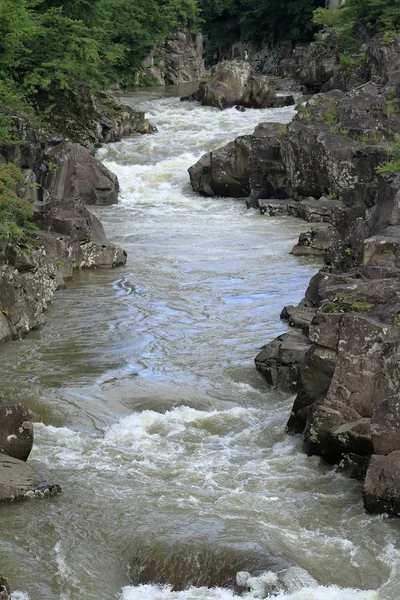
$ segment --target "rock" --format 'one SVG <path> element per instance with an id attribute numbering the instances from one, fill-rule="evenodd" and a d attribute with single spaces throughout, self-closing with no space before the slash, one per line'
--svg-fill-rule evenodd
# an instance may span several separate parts
<path id="1" fill-rule="evenodd" d="M 131 107 L 121 103 L 117 103 L 114 99 L 107 97 L 108 101 L 107 106 L 102 109 L 102 114 L 100 119 L 101 135 L 101 143 L 119 142 L 124 137 L 136 134 L 151 134 L 157 132 L 157 128 L 148 121 L 145 117 L 145 113 L 141 111 L 136 111 Z"/>
<path id="2" fill-rule="evenodd" d="M 323 196 L 317 200 L 312 197 L 297 202 L 293 202 L 288 205 L 288 212 L 295 217 L 300 218 L 308 222 L 312 222 L 316 223 L 321 222 L 330 222 L 333 220 L 332 216 L 335 211 L 339 211 L 343 209 L 343 205 L 340 201 L 332 200 Z"/>
<path id="3" fill-rule="evenodd" d="M 344 454 L 337 468 L 337 472 L 343 473 L 349 476 L 350 478 L 355 479 L 362 481 L 365 479 L 370 460 L 369 456 L 362 456 L 352 453 L 347 453 L 349 454 Z"/>
<path id="4" fill-rule="evenodd" d="M 236 547 L 224 547 L 217 544 L 200 546 L 194 541 L 190 544 L 176 544 L 151 543 L 138 545 L 128 567 L 129 577 L 132 584 L 136 586 L 149 584 L 162 585 L 170 585 L 174 592 L 188 589 L 192 586 L 213 588 L 218 587 L 235 590 L 237 573 L 242 572 L 242 582 L 252 573 L 259 573 L 263 571 L 283 569 L 288 567 L 288 563 L 281 559 L 272 557 L 260 549 L 256 553 L 247 547 L 241 548 L 239 543 Z"/>
<path id="5" fill-rule="evenodd" d="M 57 165 L 49 169 L 43 162 L 44 168 L 38 181 L 48 192 L 52 198 L 57 199 L 76 197 L 86 204 L 112 204 L 117 202 L 119 187 L 117 177 L 100 162 L 94 158 L 89 150 L 81 145 L 72 143 L 63 143 L 48 151 L 46 157 L 48 164 Z"/>
<path id="6" fill-rule="evenodd" d="M 389 516 L 400 517 L 400 451 L 395 451 L 387 455 L 372 455 L 370 461 L 364 484 L 363 493 L 364 505 L 367 512 L 372 513 L 387 513 Z"/>
<path id="7" fill-rule="evenodd" d="M 152 48 L 149 54 L 143 62 L 144 69 L 143 74 L 147 79 L 152 79 L 155 85 L 171 85 L 181 84 L 198 81 L 206 75 L 206 71 L 203 57 L 204 51 L 204 40 L 201 33 L 192 33 L 185 29 L 181 29 L 175 33 L 171 33 L 167 38 Z"/>
<path id="8" fill-rule="evenodd" d="M 294 330 L 284 334 L 275 339 L 264 347 L 255 359 L 256 367 L 265 378 L 273 387 L 286 391 L 292 392 L 296 390 L 299 377 L 299 372 L 307 354 L 311 349 L 311 345 L 307 337 L 298 330 Z"/>
<path id="9" fill-rule="evenodd" d="M 31 451 L 33 443 L 33 425 L 31 419 L 30 411 L 23 405 L 0 397 L 0 452 L 21 460 L 26 461 Z"/>
<path id="10" fill-rule="evenodd" d="M 215 65 L 211 70 L 211 78 L 206 86 L 202 104 L 206 106 L 210 106 L 223 109 L 238 105 L 255 108 L 263 108 L 276 106 L 278 103 L 274 86 L 266 77 L 257 75 L 249 63 L 245 61 L 223 61 Z M 284 101 L 280 100 L 279 105 Z"/>
<path id="11" fill-rule="evenodd" d="M 371 435 L 374 454 L 390 454 L 391 452 L 400 450 L 400 398 L 396 395 L 382 401 L 373 413 L 371 420 Z"/>
<path id="12" fill-rule="evenodd" d="M 11 591 L 8 583 L 4 576 L 0 573 L 0 600 L 11 600 Z"/>
<path id="13" fill-rule="evenodd" d="M 222 148 L 204 155 L 199 161 L 188 170 L 193 189 L 205 195 L 242 198 L 250 196 L 257 199 L 271 196 L 277 198 L 285 196 L 283 189 L 285 176 L 284 169 L 280 160 L 280 147 L 279 138 L 281 126 L 275 123 L 260 123 L 251 136 L 242 136 Z"/>
<path id="14" fill-rule="evenodd" d="M 310 350 L 305 357 L 298 373 L 297 395 L 292 408 L 287 425 L 287 431 L 290 433 L 303 433 L 310 413 L 315 404 L 323 399 L 326 395 L 331 383 L 334 372 L 337 355 L 335 350 L 317 347 L 314 345 L 310 345 Z"/>
<path id="15" fill-rule="evenodd" d="M 0 503 L 11 502 L 24 499 L 41 498 L 57 495 L 61 492 L 61 488 L 57 485 L 50 485 L 37 473 L 35 469 L 25 462 L 5 455 L 0 454 Z"/>
<path id="16" fill-rule="evenodd" d="M 327 252 L 335 247 L 339 243 L 340 239 L 339 233 L 335 227 L 323 227 L 325 228 L 312 229 L 306 232 L 300 234 L 298 243 L 292 249 L 291 253 L 296 256 L 326 256 Z"/>
<path id="17" fill-rule="evenodd" d="M 45 322 L 44 313 L 58 286 L 57 277 L 57 266 L 53 262 L 48 260 L 47 254 L 43 246 L 38 249 L 30 249 L 24 254 L 29 258 L 30 267 L 20 272 L 10 264 L 0 265 L 0 285 L 1 289 L 0 310 L 0 341 L 5 341 L 9 339 L 17 339 L 31 330 L 37 328 Z"/>
<path id="18" fill-rule="evenodd" d="M 291 305 L 284 307 L 281 313 L 281 318 L 287 320 L 290 325 L 297 328 L 301 329 L 304 334 L 308 335 L 309 328 L 312 321 L 316 313 L 316 309 L 311 307 L 301 306 L 295 307 Z"/>

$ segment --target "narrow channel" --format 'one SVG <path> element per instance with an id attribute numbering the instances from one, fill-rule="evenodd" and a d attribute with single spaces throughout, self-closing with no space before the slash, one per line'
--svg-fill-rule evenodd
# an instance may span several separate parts
<path id="1" fill-rule="evenodd" d="M 398 522 L 363 514 L 359 484 L 336 473 L 335 469 L 301 453 L 301 440 L 283 433 L 293 398 L 270 389 L 254 368 L 253 360 L 260 346 L 286 329 L 278 316 L 283 305 L 299 301 L 317 265 L 288 254 L 306 224 L 291 218 L 267 218 L 236 200 L 199 198 L 191 190 L 186 169 L 205 152 L 251 131 L 262 119 L 288 123 L 294 114 L 291 108 L 240 112 L 233 109 L 222 112 L 179 101 L 180 89 L 169 94 L 152 90 L 134 93 L 125 101 L 144 110 L 159 129 L 156 135 L 129 138 L 101 149 L 98 156 L 118 175 L 122 189 L 119 205 L 94 209 L 105 225 L 108 237 L 128 250 L 128 263 L 121 269 L 80 272 L 56 297 L 48 312 L 48 325 L 21 341 L 4 344 L 0 358 L 0 394 L 28 405 L 36 415 L 35 444 L 31 459 L 37 469 L 64 489 L 61 497 L 0 507 L 0 565 L 15 590 L 13 600 L 156 600 L 233 599 L 232 590 L 196 588 L 178 593 L 155 585 L 130 586 L 126 567 L 140 548 L 156 548 L 160 555 L 172 547 L 193 547 L 271 557 L 271 562 L 292 564 L 307 570 L 323 587 L 278 597 L 296 600 L 374 600 L 377 589 L 393 575 L 382 599 L 397 600 Z"/>

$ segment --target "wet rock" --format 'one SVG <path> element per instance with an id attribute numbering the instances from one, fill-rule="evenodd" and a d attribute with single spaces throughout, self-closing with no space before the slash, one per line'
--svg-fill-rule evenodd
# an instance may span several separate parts
<path id="1" fill-rule="evenodd" d="M 101 142 L 104 143 L 118 142 L 124 137 L 136 134 L 151 134 L 157 132 L 157 128 L 148 121 L 145 117 L 145 113 L 141 111 L 137 111 L 124 104 L 117 103 L 114 99 L 111 99 L 111 106 L 107 109 L 102 110 L 102 115 L 99 122 L 101 129 Z"/>
<path id="2" fill-rule="evenodd" d="M 304 200 L 297 202 L 293 202 L 289 204 L 289 214 L 302 219 L 308 222 L 312 222 L 316 223 L 321 222 L 330 222 L 333 220 L 332 216 L 334 213 L 343 209 L 343 205 L 340 201 L 332 200 L 323 196 L 317 200 L 316 198 L 310 197 Z"/>
<path id="3" fill-rule="evenodd" d="M 11 600 L 11 591 L 8 583 L 4 576 L 0 573 L 0 600 Z"/>
<path id="4" fill-rule="evenodd" d="M 300 234 L 298 243 L 292 249 L 291 253 L 296 256 L 326 256 L 327 252 L 331 250 L 337 246 L 340 240 L 339 234 L 336 228 L 331 226 L 331 227 L 312 229 L 306 232 Z"/>
<path id="5" fill-rule="evenodd" d="M 287 425 L 287 431 L 290 433 L 303 433 L 310 413 L 315 404 L 324 398 L 330 386 L 335 368 L 337 355 L 336 351 L 328 348 L 323 348 L 312 345 L 309 351 L 305 357 L 298 374 L 298 392 L 291 411 Z"/>
<path id="6" fill-rule="evenodd" d="M 30 411 L 24 405 L 0 397 L 0 452 L 21 460 L 26 461 L 31 451 L 33 443 L 33 425 L 31 419 Z"/>
<path id="7" fill-rule="evenodd" d="M 274 86 L 266 77 L 257 75 L 251 66 L 247 61 L 223 61 L 214 66 L 211 70 L 211 78 L 206 86 L 202 104 L 223 109 L 238 105 L 246 107 L 259 108 L 271 107 L 277 105 L 277 99 Z M 279 99 L 279 105 L 282 105 L 283 100 Z"/>
<path id="8" fill-rule="evenodd" d="M 206 195 L 243 198 L 250 196 L 257 198 L 266 198 L 270 196 L 277 198 L 285 196 L 284 189 L 284 169 L 280 160 L 280 125 L 273 123 L 263 123 L 258 125 L 252 136 L 242 136 L 223 147 L 205 155 L 194 165 L 188 170 L 193 190 Z"/>
<path id="9" fill-rule="evenodd" d="M 370 456 L 362 456 L 352 453 L 344 454 L 338 466 L 337 471 L 345 474 L 349 476 L 350 478 L 359 480 L 364 481 L 365 479 L 370 460 Z"/>
<path id="10" fill-rule="evenodd" d="M 44 498 L 56 495 L 61 492 L 61 488 L 57 485 L 53 485 L 49 484 L 37 473 L 35 469 L 25 462 L 5 455 L 0 454 L 0 503 L 11 502 L 24 499 Z"/>
<path id="11" fill-rule="evenodd" d="M 119 186 L 117 177 L 100 162 L 94 158 L 89 150 L 81 145 L 70 143 L 62 143 L 46 153 L 47 164 L 57 165 L 49 169 L 43 170 L 38 182 L 46 189 L 52 198 L 57 199 L 76 197 L 86 204 L 96 204 L 105 205 L 117 203 Z"/>
<path id="12" fill-rule="evenodd" d="M 139 545 L 129 565 L 129 578 L 133 585 L 149 584 L 166 585 L 171 585 L 174 592 L 190 588 L 191 586 L 212 588 L 219 587 L 236 590 L 236 573 L 243 571 L 254 573 L 271 570 L 278 571 L 289 566 L 287 562 L 277 558 L 272 557 L 264 552 L 256 552 L 248 549 L 223 547 L 214 544 L 213 547 L 200 546 L 195 541 L 191 544 L 164 544 L 160 543 Z"/>
<path id="13" fill-rule="evenodd" d="M 311 307 L 301 306 L 296 306 L 288 305 L 282 310 L 281 314 L 281 318 L 287 320 L 290 325 L 297 328 L 301 329 L 304 334 L 308 335 L 309 328 L 312 321 L 316 313 L 316 309 Z"/>
<path id="14" fill-rule="evenodd" d="M 301 331 L 293 330 L 278 337 L 264 347 L 255 359 L 256 367 L 269 383 L 276 388 L 283 390 L 292 392 L 296 390 L 300 369 L 304 361 L 307 354 L 311 350 L 311 345 L 308 339 Z"/>
<path id="15" fill-rule="evenodd" d="M 364 504 L 366 510 L 370 513 L 386 513 L 391 516 L 400 517 L 400 451 L 395 451 L 387 455 L 372 455 L 367 472 L 364 484 L 363 492 Z"/>
<path id="16" fill-rule="evenodd" d="M 284 215 L 289 214 L 289 208 L 290 204 L 295 201 L 289 199 L 271 199 L 259 199 L 259 206 L 261 214 L 266 214 L 270 216 Z"/>

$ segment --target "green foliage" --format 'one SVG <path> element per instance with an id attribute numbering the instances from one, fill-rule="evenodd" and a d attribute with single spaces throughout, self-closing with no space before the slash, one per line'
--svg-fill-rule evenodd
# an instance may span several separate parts
<path id="1" fill-rule="evenodd" d="M 282 40 L 289 40 L 293 43 L 311 41 L 315 32 L 312 17 L 313 10 L 320 6 L 324 5 L 324 0 L 287 0 L 283 2 L 279 0 L 265 0 L 261 2 L 257 0 L 199 0 L 202 17 L 204 21 L 203 29 L 209 39 L 207 48 L 211 58 L 222 58 L 232 44 L 240 40 L 252 43 L 266 43 L 273 46 Z"/>
<path id="2" fill-rule="evenodd" d="M 400 172 L 400 135 L 396 135 L 391 146 L 388 150 L 390 160 L 384 163 L 377 167 L 376 171 L 378 174 L 382 174 L 392 172 Z"/>
<path id="3" fill-rule="evenodd" d="M 20 169 L 12 163 L 8 164 L 4 163 L 0 163 L 0 244 L 21 242 L 25 235 L 24 228 L 32 229 L 32 224 L 30 221 L 33 215 L 33 205 L 28 201 L 17 197 L 15 191 L 17 186 L 23 182 L 23 175 Z"/>
<path id="4" fill-rule="evenodd" d="M 362 41 L 368 37 L 378 33 L 383 33 L 383 40 L 385 44 L 391 44 L 396 40 L 400 29 L 400 3 L 396 0 L 346 0 L 338 9 L 327 9 L 319 8 L 314 12 L 313 19 L 315 24 L 322 25 L 325 29 L 336 33 L 343 50 L 347 52 L 357 52 Z"/>
<path id="5" fill-rule="evenodd" d="M 327 313 L 332 312 L 346 313 L 359 312 L 365 312 L 371 309 L 374 305 L 368 301 L 360 300 L 352 301 L 341 295 L 334 298 L 323 307 L 323 311 Z M 347 247 L 344 252 L 345 252 L 346 256 L 350 256 L 353 252 L 351 248 Z"/>

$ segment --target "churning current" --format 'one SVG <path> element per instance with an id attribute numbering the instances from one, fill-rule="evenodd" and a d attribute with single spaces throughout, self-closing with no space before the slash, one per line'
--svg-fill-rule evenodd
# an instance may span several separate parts
<path id="1" fill-rule="evenodd" d="M 223 587 L 205 588 L 195 577 L 192 588 L 174 592 L 168 581 L 169 570 L 184 579 L 200 554 L 207 568 L 226 572 L 232 567 L 258 575 L 293 565 L 305 570 L 316 582 L 310 587 L 307 581 L 288 592 L 274 587 L 278 600 L 399 600 L 398 521 L 363 514 L 359 484 L 336 473 L 335 469 L 301 453 L 301 439 L 283 434 L 292 399 L 269 388 L 252 364 L 259 347 L 286 329 L 278 316 L 283 305 L 299 301 L 317 266 L 288 254 L 306 224 L 293 219 L 264 217 L 237 200 L 199 198 L 191 190 L 186 169 L 205 152 L 251 131 L 262 120 L 288 122 L 294 114 L 291 108 L 256 111 L 217 110 L 179 102 L 177 97 L 142 91 L 126 98 L 128 103 L 145 111 L 158 128 L 157 135 L 129 138 L 101 149 L 98 156 L 118 175 L 122 189 L 118 206 L 94 209 L 103 222 L 109 237 L 128 251 L 128 262 L 124 268 L 81 272 L 56 297 L 48 312 L 48 325 L 20 341 L 3 345 L 0 360 L 0 394 L 27 404 L 36 415 L 35 446 L 30 460 L 41 473 L 64 488 L 61 497 L 0 507 L 0 570 L 6 574 L 14 590 L 13 600 L 232 600 L 235 592 Z M 141 578 L 145 572 L 166 572 L 165 586 Z M 257 598 L 257 588 L 247 587 L 246 598 Z"/>

